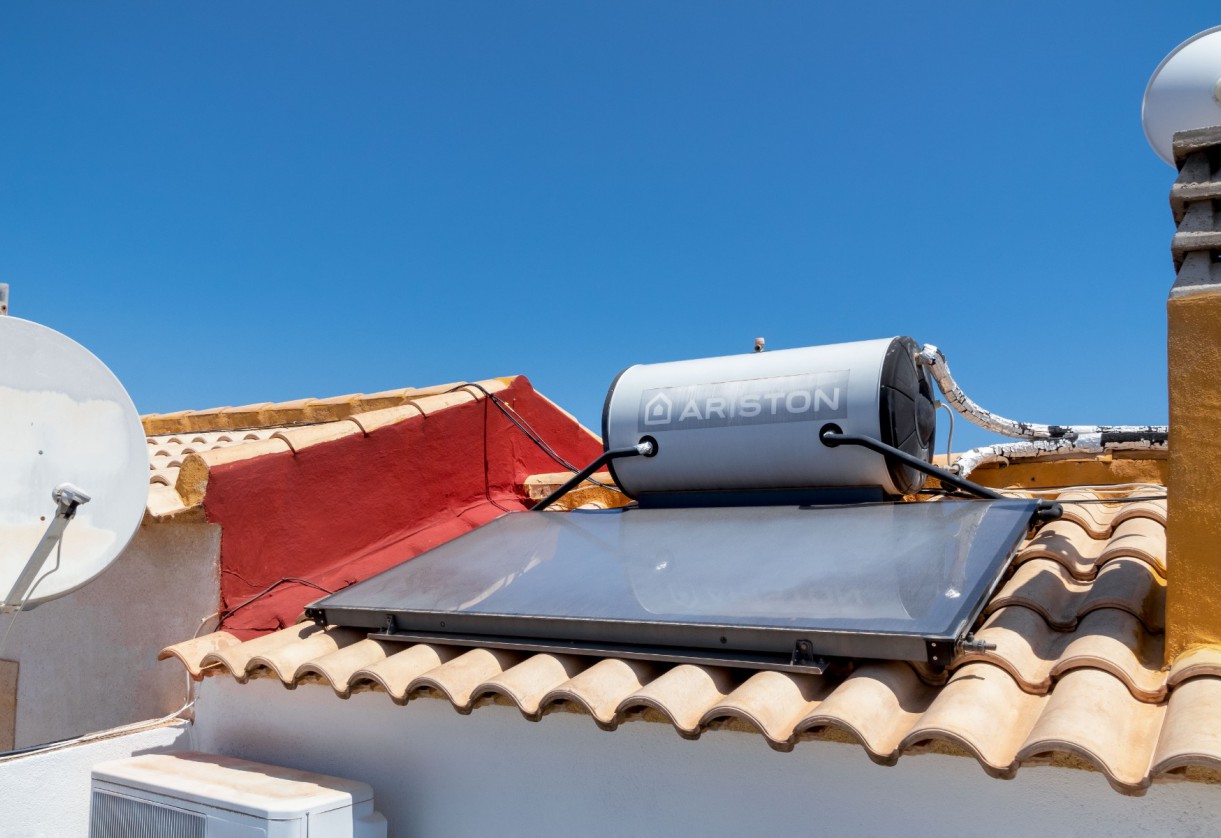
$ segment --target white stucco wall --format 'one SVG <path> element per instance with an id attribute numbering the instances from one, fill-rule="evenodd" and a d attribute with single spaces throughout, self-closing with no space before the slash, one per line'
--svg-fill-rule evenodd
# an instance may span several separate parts
<path id="1" fill-rule="evenodd" d="M 96 763 L 145 753 L 185 749 L 186 727 L 184 723 L 47 752 L 0 760 L 0 834 L 8 838 L 81 838 L 88 835 L 91 767 Z"/>
<path id="2" fill-rule="evenodd" d="M 15 748 L 44 743 L 164 715 L 183 705 L 187 684 L 181 666 L 158 664 L 155 657 L 162 647 L 194 636 L 201 619 L 217 610 L 220 527 L 202 523 L 143 524 L 123 554 L 100 576 L 73 593 L 18 615 L 0 658 L 19 661 Z M 0 635 L 14 617 L 0 614 Z"/>
<path id="3" fill-rule="evenodd" d="M 211 677 L 202 683 L 196 721 L 188 737 L 192 748 L 363 780 L 374 787 L 376 804 L 397 836 L 846 835 L 1213 835 L 1221 826 L 1221 787 L 1190 783 L 1157 784 L 1141 799 L 1114 793 L 1099 772 L 1031 766 L 1009 781 L 991 779 L 969 758 L 929 754 L 903 758 L 896 767 L 875 766 L 855 744 L 804 742 L 788 755 L 771 750 L 758 735 L 716 730 L 697 741 L 682 740 L 669 725 L 635 722 L 604 733 L 584 714 L 558 712 L 532 724 L 511 707 L 489 706 L 462 717 L 445 701 L 423 698 L 399 708 L 382 693 L 365 693 L 341 701 L 326 687 L 306 684 L 290 692 L 271 679 L 239 685 L 228 677 Z"/>

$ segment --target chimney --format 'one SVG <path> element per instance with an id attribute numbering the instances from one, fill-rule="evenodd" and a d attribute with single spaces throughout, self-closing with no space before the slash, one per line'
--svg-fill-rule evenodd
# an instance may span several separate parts
<path id="1" fill-rule="evenodd" d="M 1171 248 L 1177 275 L 1167 303 L 1168 335 L 1170 438 L 1168 472 L 1166 663 L 1170 663 L 1189 650 L 1204 645 L 1221 645 L 1221 126 L 1174 134 L 1174 159 L 1180 172 L 1171 190 L 1170 202 L 1177 228 Z"/>

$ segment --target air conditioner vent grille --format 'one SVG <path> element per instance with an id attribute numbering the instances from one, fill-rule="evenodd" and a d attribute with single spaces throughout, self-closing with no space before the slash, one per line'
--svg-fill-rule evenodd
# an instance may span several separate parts
<path id="1" fill-rule="evenodd" d="M 89 838 L 204 838 L 207 820 L 204 815 L 144 800 L 135 799 L 94 789 L 92 796 Z"/>

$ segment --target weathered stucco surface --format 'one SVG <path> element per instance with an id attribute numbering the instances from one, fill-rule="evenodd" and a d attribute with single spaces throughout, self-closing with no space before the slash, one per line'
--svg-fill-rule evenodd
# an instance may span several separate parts
<path id="1" fill-rule="evenodd" d="M 101 576 L 69 595 L 18 615 L 0 657 L 18 662 L 15 748 L 41 744 L 137 721 L 160 717 L 181 707 L 186 697 L 186 682 L 180 670 L 156 664 L 158 651 L 165 645 L 195 634 L 201 619 L 217 610 L 220 527 L 201 523 L 144 524 L 120 557 Z M 0 615 L 0 635 L 9 627 L 12 615 Z"/>
<path id="2" fill-rule="evenodd" d="M 1167 528 L 1168 568 L 1166 662 L 1197 646 L 1221 644 L 1221 290 L 1170 298 L 1168 305 L 1170 444 Z"/>

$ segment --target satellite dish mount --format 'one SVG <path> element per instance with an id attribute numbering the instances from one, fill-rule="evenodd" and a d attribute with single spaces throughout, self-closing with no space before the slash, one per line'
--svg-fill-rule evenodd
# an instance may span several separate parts
<path id="1" fill-rule="evenodd" d="M 58 507 L 52 521 L 8 594 L 0 605 L 0 614 L 21 610 L 36 583 L 36 579 L 50 554 L 61 541 L 68 525 L 75 517 L 78 507 L 90 501 L 91 497 L 79 488 L 69 483 L 60 483 L 52 492 L 52 499 Z"/>

